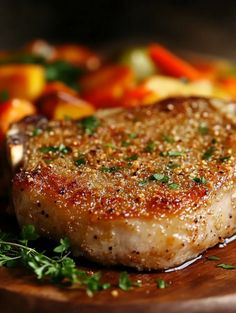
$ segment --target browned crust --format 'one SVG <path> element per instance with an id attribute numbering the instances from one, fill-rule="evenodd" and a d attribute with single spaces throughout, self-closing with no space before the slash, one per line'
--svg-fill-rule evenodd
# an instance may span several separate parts
<path id="1" fill-rule="evenodd" d="M 218 191 L 225 191 L 231 188 L 234 182 L 236 138 L 235 126 L 230 120 L 215 109 L 210 100 L 199 98 L 174 98 L 168 99 L 148 108 L 138 108 L 121 111 L 115 115 L 100 120 L 100 125 L 93 135 L 87 135 L 82 128 L 72 121 L 48 122 L 49 131 L 44 131 L 37 137 L 28 136 L 27 151 L 22 169 L 13 180 L 14 192 L 29 192 L 37 200 L 54 201 L 61 210 L 68 208 L 81 216 L 87 216 L 90 220 L 105 219 L 116 219 L 136 217 L 149 218 L 178 214 L 197 209 L 201 206 L 208 205 L 214 200 Z M 49 165 L 45 161 L 53 155 L 45 155 L 39 152 L 39 148 L 45 146 L 56 146 L 62 143 L 73 150 L 66 155 L 57 155 Z M 163 174 L 169 178 L 169 182 L 152 181 L 148 178 L 155 173 Z M 86 164 L 77 167 L 74 162 L 78 156 L 78 152 L 86 156 Z M 213 152 L 208 160 L 202 159 L 204 153 L 212 146 Z M 207 183 L 201 184 L 194 182 L 193 177 L 204 177 Z M 144 150 L 151 141 L 155 144 L 155 150 L 150 152 Z M 207 125 L 208 133 L 203 135 L 199 132 L 200 125 Z M 184 153 L 179 156 L 170 156 L 165 154 L 171 151 L 179 151 Z M 102 167 L 119 169 L 113 172 L 101 172 Z M 171 136 L 175 142 L 166 142 L 162 136 Z M 178 189 L 174 190 L 169 187 L 172 182 L 178 184 Z M 126 158 L 137 154 L 137 160 L 128 161 Z M 178 163 L 178 167 L 174 169 L 168 166 L 174 163 Z M 142 180 L 147 180 L 146 186 L 139 186 Z M 33 125 L 27 125 L 28 134 L 32 129 Z M 222 162 L 221 157 L 230 157 Z M 107 147 L 112 143 L 116 148 Z M 131 138 L 134 133 L 137 137 Z M 128 145 L 122 144 L 126 141 Z"/>

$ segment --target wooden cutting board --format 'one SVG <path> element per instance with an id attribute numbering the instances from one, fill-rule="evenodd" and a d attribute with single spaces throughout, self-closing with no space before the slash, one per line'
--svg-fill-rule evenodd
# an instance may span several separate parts
<path id="1" fill-rule="evenodd" d="M 33 276 L 23 269 L 12 269 L 0 268 L 0 312 L 3 313 L 73 313 L 78 312 L 83 313 L 94 312 L 137 313 L 141 312 L 150 313 L 155 312 L 168 313 L 225 312 L 236 312 L 236 270 L 226 270 L 215 266 L 220 263 L 236 264 L 236 241 L 233 241 L 223 248 L 216 247 L 211 249 L 198 260 L 189 266 L 181 270 L 165 273 L 158 272 L 144 273 L 139 273 L 132 270 L 127 270 L 133 280 L 141 280 L 143 284 L 141 288 L 135 288 L 127 292 L 122 291 L 118 289 L 112 289 L 100 292 L 96 294 L 91 298 L 86 295 L 85 291 L 78 288 L 61 288 L 45 283 L 40 282 Z M 94 271 L 101 271 L 106 281 L 116 283 L 121 269 L 106 269 L 93 264 L 89 264 L 84 261 L 83 268 Z M 158 289 L 155 281 L 159 278 L 169 282 L 169 287 L 165 289 Z M 206 257 L 211 255 L 216 255 L 220 257 L 220 261 L 209 261 Z M 11 227 L 11 219 L 4 220 L 0 215 L 1 224 Z"/>

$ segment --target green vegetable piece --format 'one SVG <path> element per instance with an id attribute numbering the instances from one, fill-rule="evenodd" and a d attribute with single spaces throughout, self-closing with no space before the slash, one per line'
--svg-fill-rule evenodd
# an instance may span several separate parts
<path id="1" fill-rule="evenodd" d="M 76 167 L 77 165 L 78 167 L 82 165 L 85 165 L 86 164 L 86 160 L 85 157 L 81 156 L 81 157 L 75 160 Z"/>
<path id="2" fill-rule="evenodd" d="M 156 67 L 150 57 L 146 48 L 140 47 L 135 47 L 137 48 L 130 49 L 126 51 L 121 55 L 120 59 L 120 63 L 127 65 L 134 71 L 136 79 L 138 80 L 142 80 L 156 73 Z"/>
<path id="3" fill-rule="evenodd" d="M 134 154 L 128 157 L 125 157 L 124 160 L 129 161 L 134 161 L 138 159 L 138 155 L 136 154 Z"/>

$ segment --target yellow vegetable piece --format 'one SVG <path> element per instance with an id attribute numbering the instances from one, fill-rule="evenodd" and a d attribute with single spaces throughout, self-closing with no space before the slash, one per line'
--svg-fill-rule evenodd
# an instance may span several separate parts
<path id="1" fill-rule="evenodd" d="M 94 114 L 95 110 L 93 106 L 86 102 L 82 100 L 77 100 L 76 103 L 72 103 L 60 102 L 57 103 L 54 109 L 53 115 L 53 119 L 63 119 L 68 118 L 77 119 L 88 116 Z"/>
<path id="2" fill-rule="evenodd" d="M 15 98 L 13 97 L 29 100 L 35 100 L 42 92 L 44 88 L 45 84 L 45 72 L 43 67 L 38 65 L 30 65 L 6 65 L 0 66 L 0 90 L 7 90 L 11 98 Z"/>

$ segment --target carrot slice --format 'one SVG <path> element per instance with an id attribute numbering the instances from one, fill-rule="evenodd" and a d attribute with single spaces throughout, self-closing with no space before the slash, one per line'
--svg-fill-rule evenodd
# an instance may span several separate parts
<path id="1" fill-rule="evenodd" d="M 198 79 L 200 77 L 200 73 L 194 67 L 175 55 L 164 47 L 158 44 L 153 44 L 149 46 L 149 53 L 151 58 L 157 67 L 165 74 L 170 75 L 176 77 L 184 77 L 189 79 L 192 80 Z"/>

